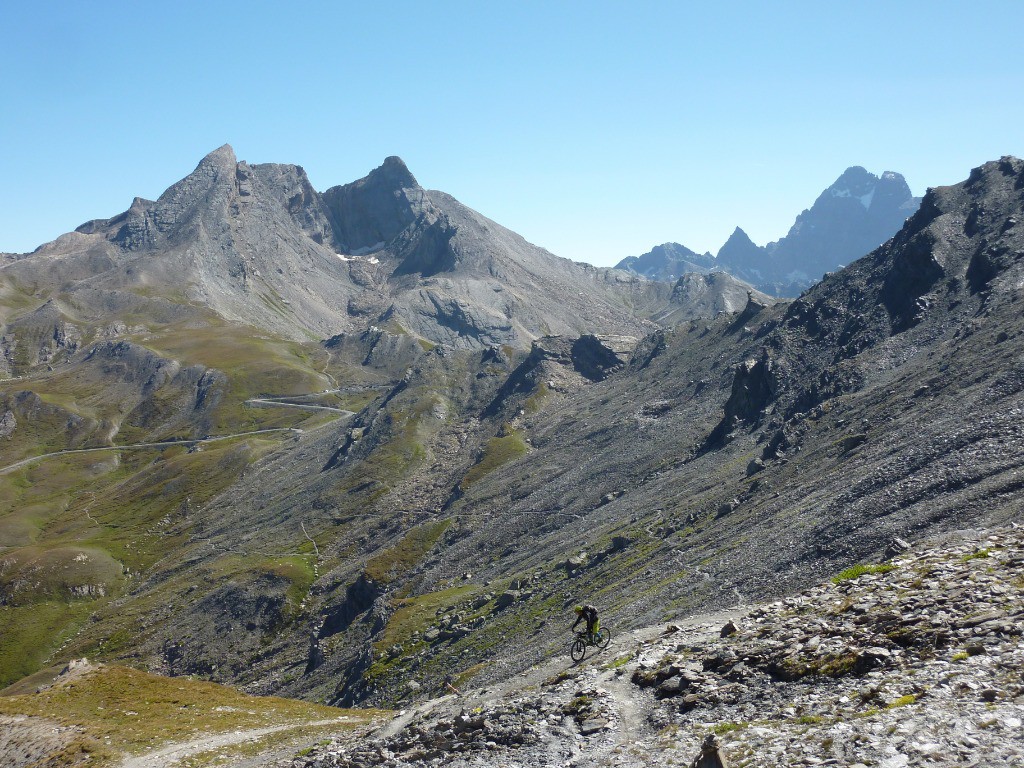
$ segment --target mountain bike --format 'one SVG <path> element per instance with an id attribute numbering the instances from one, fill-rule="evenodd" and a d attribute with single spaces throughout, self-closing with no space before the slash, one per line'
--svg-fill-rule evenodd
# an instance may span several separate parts
<path id="1" fill-rule="evenodd" d="M 607 647 L 611 638 L 611 634 L 607 627 L 600 627 L 597 632 L 592 635 L 584 630 L 577 632 L 570 646 L 570 656 L 574 662 L 578 662 L 582 661 L 586 654 L 588 646 L 603 649 Z"/>

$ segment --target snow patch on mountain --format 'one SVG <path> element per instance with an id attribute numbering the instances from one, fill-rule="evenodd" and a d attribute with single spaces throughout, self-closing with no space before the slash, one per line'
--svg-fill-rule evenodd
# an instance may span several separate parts
<path id="1" fill-rule="evenodd" d="M 364 257 L 365 256 L 355 254 L 351 255 L 346 255 L 341 253 L 337 253 L 338 258 L 343 262 L 364 261 L 370 264 L 375 265 L 380 263 L 378 258 L 374 256 Z"/>
<path id="2" fill-rule="evenodd" d="M 855 195 L 848 189 L 830 189 L 831 197 L 843 198 L 856 197 L 865 209 L 869 209 L 875 193 L 876 188 L 873 185 L 866 194 L 860 195 Z"/>

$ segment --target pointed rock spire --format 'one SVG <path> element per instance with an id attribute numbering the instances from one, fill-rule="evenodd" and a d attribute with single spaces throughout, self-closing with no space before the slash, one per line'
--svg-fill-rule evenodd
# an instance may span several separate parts
<path id="1" fill-rule="evenodd" d="M 388 156 L 382 164 L 363 178 L 351 183 L 329 189 L 323 194 L 323 199 L 331 213 L 339 246 L 349 252 L 364 248 L 374 248 L 389 241 L 416 218 L 405 190 L 421 188 L 402 160 L 396 156 Z"/>
<path id="2" fill-rule="evenodd" d="M 419 184 L 402 159 L 397 156 L 388 156 L 381 165 L 372 171 L 361 181 L 370 186 L 393 190 L 418 188 Z"/>
<path id="3" fill-rule="evenodd" d="M 764 249 L 756 245 L 742 229 L 737 226 L 726 242 L 717 253 L 716 261 L 720 266 L 738 268 L 758 268 L 765 257 Z"/>
<path id="4" fill-rule="evenodd" d="M 237 159 L 234 151 L 230 144 L 225 144 L 207 154 L 196 167 L 197 171 L 205 167 L 228 168 L 233 169 L 237 163 Z"/>

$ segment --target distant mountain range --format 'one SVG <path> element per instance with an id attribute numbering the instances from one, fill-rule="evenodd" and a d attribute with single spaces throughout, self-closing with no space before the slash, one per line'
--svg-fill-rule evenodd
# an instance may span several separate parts
<path id="1" fill-rule="evenodd" d="M 261 328 L 293 339 L 322 338 L 375 326 L 462 348 L 506 344 L 527 349 L 532 339 L 545 334 L 623 331 L 641 335 L 649 329 L 619 298 L 617 284 L 625 281 L 605 270 L 559 258 L 465 206 L 447 194 L 422 188 L 399 157 L 391 157 L 364 178 L 317 193 L 299 165 L 240 163 L 227 144 L 206 156 L 192 173 L 153 201 L 136 198 L 127 211 L 108 219 L 92 220 L 23 257 L 7 256 L 2 283 L 56 301 L 53 311 L 80 324 L 104 324 L 130 307 L 146 317 L 213 314 L 226 321 Z"/>
<path id="2" fill-rule="evenodd" d="M 618 263 L 615 268 L 629 271 L 658 281 L 674 282 L 687 273 L 701 273 L 708 272 L 716 266 L 715 257 L 710 253 L 699 254 L 678 243 L 665 243 L 654 247 L 650 252 L 639 256 L 627 257 Z"/>
<path id="3" fill-rule="evenodd" d="M 739 226 L 714 257 L 709 253 L 699 254 L 677 243 L 666 243 L 641 256 L 624 258 L 615 267 L 656 280 L 674 282 L 684 273 L 723 270 L 773 296 L 795 296 L 816 282 L 824 275 L 856 260 L 893 236 L 920 205 L 921 199 L 913 196 L 903 176 L 890 170 L 877 177 L 858 165 L 848 169 L 818 197 L 811 207 L 799 214 L 786 236 L 764 246 L 757 246 Z"/>

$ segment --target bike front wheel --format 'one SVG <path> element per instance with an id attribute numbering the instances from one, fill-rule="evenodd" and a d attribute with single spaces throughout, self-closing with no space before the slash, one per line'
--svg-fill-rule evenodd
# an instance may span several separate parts
<path id="1" fill-rule="evenodd" d="M 596 634 L 594 644 L 601 649 L 605 649 L 610 642 L 611 638 L 610 630 L 602 626 Z"/>
<path id="2" fill-rule="evenodd" d="M 587 644 L 583 638 L 577 638 L 571 643 L 570 652 L 571 657 L 574 662 L 578 662 L 582 660 L 586 653 Z"/>

